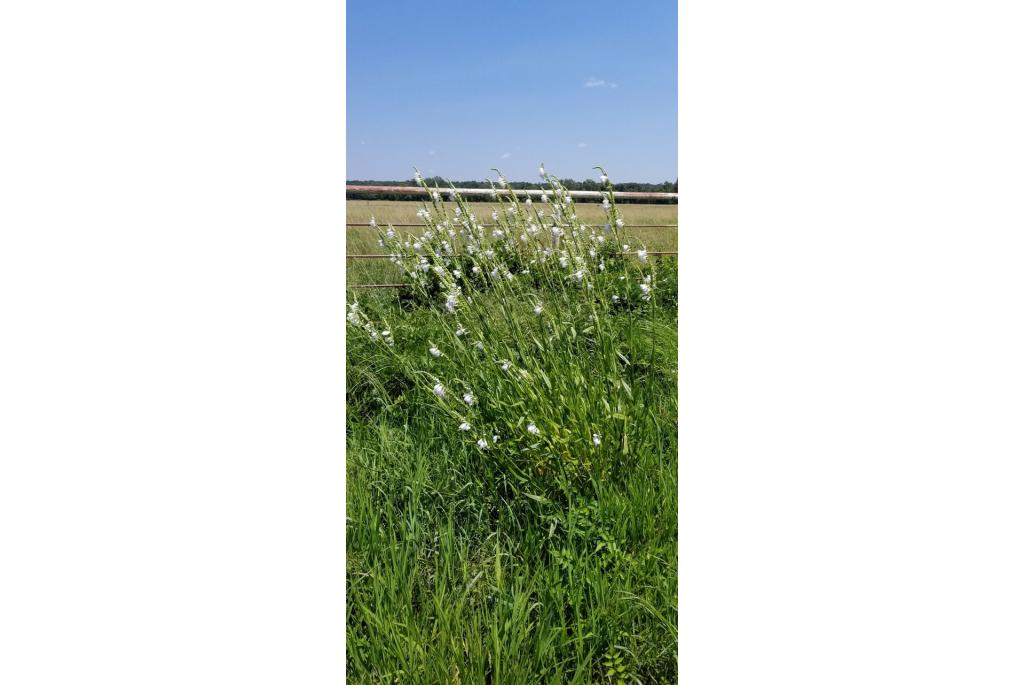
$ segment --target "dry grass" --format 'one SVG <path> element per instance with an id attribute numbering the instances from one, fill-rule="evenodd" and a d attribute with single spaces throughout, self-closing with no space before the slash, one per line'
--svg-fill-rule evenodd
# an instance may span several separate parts
<path id="1" fill-rule="evenodd" d="M 626 234 L 652 251 L 675 251 L 678 245 L 678 228 L 629 228 L 634 225 L 649 225 L 678 224 L 678 205 L 620 204 L 619 208 L 627 225 Z M 422 204 L 408 201 L 348 200 L 346 223 L 367 223 L 372 215 L 381 224 L 422 224 L 415 214 Z M 385 260 L 348 260 L 347 280 L 349 284 L 401 282 L 398 269 Z M 368 227 L 346 227 L 346 254 L 380 254 L 375 232 Z M 599 203 L 579 203 L 576 211 L 583 222 L 603 222 L 604 213 Z M 486 223 L 490 223 L 490 214 L 496 206 L 489 203 L 473 203 L 475 214 Z M 409 228 L 399 232 L 412 232 L 417 229 Z"/>

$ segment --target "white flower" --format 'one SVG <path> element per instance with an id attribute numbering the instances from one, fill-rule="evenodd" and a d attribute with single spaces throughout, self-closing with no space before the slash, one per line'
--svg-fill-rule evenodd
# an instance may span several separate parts
<path id="1" fill-rule="evenodd" d="M 504 176 L 500 175 L 499 174 L 498 181 L 499 185 L 503 188 L 507 187 L 507 181 Z"/>
<path id="2" fill-rule="evenodd" d="M 566 268 L 568 265 L 568 260 L 567 256 L 563 255 L 559 257 L 559 263 L 562 268 Z"/>
<path id="3" fill-rule="evenodd" d="M 541 197 L 541 201 L 545 203 L 549 202 L 548 201 L 548 197 L 546 193 L 542 192 Z"/>
<path id="4" fill-rule="evenodd" d="M 394 239 L 396 234 L 393 228 L 389 227 L 386 232 L 386 236 L 390 239 Z"/>
<path id="5" fill-rule="evenodd" d="M 478 447 L 482 450 L 483 450 L 487 449 L 488 445 L 486 439 L 482 438 L 477 441 L 477 443 Z"/>
<path id="6" fill-rule="evenodd" d="M 543 165 L 539 165 L 539 175 L 543 178 L 546 174 L 545 170 Z"/>
<path id="7" fill-rule="evenodd" d="M 516 210 L 515 206 L 509 206 L 506 211 L 510 215 L 514 215 Z"/>
<path id="8" fill-rule="evenodd" d="M 612 300 L 614 303 L 618 303 L 620 301 L 620 297 L 618 295 L 614 294 L 612 296 Z"/>
<path id="9" fill-rule="evenodd" d="M 596 433 L 592 434 L 592 441 L 595 446 L 599 446 L 601 443 L 601 436 L 599 433 Z"/>
<path id="10" fill-rule="evenodd" d="M 623 247 L 623 252 L 625 253 L 629 252 L 629 246 L 628 244 L 624 244 Z"/>
<path id="11" fill-rule="evenodd" d="M 636 254 L 637 258 L 642 262 L 647 262 L 648 258 L 648 254 L 646 249 L 639 249 Z"/>
<path id="12" fill-rule="evenodd" d="M 543 311 L 543 308 L 541 304 L 538 304 L 533 307 L 533 311 L 535 315 L 541 315 Z"/>
<path id="13" fill-rule="evenodd" d="M 497 211 L 493 211 L 491 215 L 492 219 L 492 220 L 497 221 L 498 219 L 498 215 Z"/>
<path id="14" fill-rule="evenodd" d="M 605 264 L 603 261 L 599 263 L 599 271 L 603 272 L 605 269 Z"/>
<path id="15" fill-rule="evenodd" d="M 510 367 L 510 363 L 511 362 L 505 361 L 501 363 L 501 368 L 503 371 L 507 371 Z"/>
<path id="16" fill-rule="evenodd" d="M 446 302 L 446 308 L 448 312 L 452 313 L 456 310 L 457 299 L 456 295 L 452 294 L 447 297 Z"/>
<path id="17" fill-rule="evenodd" d="M 605 241 L 605 237 L 601 235 L 598 235 L 596 239 L 599 244 L 603 244 Z"/>
<path id="18" fill-rule="evenodd" d="M 551 231 L 552 235 L 557 238 L 563 234 L 563 232 L 559 227 L 555 226 L 554 225 L 551 229 Z"/>
<path id="19" fill-rule="evenodd" d="M 445 389 L 443 385 L 439 382 L 433 386 L 433 392 L 439 397 L 445 397 Z"/>
<path id="20" fill-rule="evenodd" d="M 415 251 L 419 252 L 422 248 L 422 244 L 418 241 L 413 243 L 412 247 Z"/>
<path id="21" fill-rule="evenodd" d="M 462 432 L 469 431 L 471 427 L 470 426 L 467 422 L 463 422 L 459 425 L 458 430 Z"/>
<path id="22" fill-rule="evenodd" d="M 617 218 L 615 222 L 616 227 L 620 229 L 624 227 L 624 222 L 621 218 Z"/>
<path id="23" fill-rule="evenodd" d="M 602 199 L 602 205 L 603 209 L 607 210 L 610 208 L 610 204 L 607 198 Z"/>
<path id="24" fill-rule="evenodd" d="M 588 253 L 591 258 L 596 258 L 597 254 L 595 250 L 594 249 L 590 249 L 589 251 L 588 249 Z"/>
<path id="25" fill-rule="evenodd" d="M 463 394 L 463 399 L 465 403 L 469 406 L 473 406 L 475 403 L 475 398 L 471 392 L 467 392 Z"/>
<path id="26" fill-rule="evenodd" d="M 492 236 L 497 239 L 504 237 L 504 233 L 505 232 L 500 229 L 494 229 L 492 232 Z"/>
<path id="27" fill-rule="evenodd" d="M 525 199 L 525 204 L 528 205 L 532 205 L 532 199 L 529 197 L 527 197 L 526 201 Z"/>
<path id="28" fill-rule="evenodd" d="M 382 336 L 387 337 L 390 335 L 390 330 L 383 330 L 381 334 Z"/>
<path id="29" fill-rule="evenodd" d="M 462 275 L 460 270 L 456 269 L 454 270 L 453 271 L 453 275 L 456 279 L 461 278 Z"/>
<path id="30" fill-rule="evenodd" d="M 431 346 L 429 349 L 429 353 L 435 358 L 440 358 L 441 354 L 440 350 L 435 346 Z"/>
<path id="31" fill-rule="evenodd" d="M 415 171 L 414 178 L 417 183 L 422 182 L 422 177 L 419 171 Z"/>
<path id="32" fill-rule="evenodd" d="M 477 342 L 473 345 L 480 351 L 484 351 L 484 346 L 482 342 L 483 341 L 475 341 Z"/>
<path id="33" fill-rule="evenodd" d="M 456 330 L 456 334 L 458 337 L 462 337 L 466 335 L 467 331 L 464 327 L 460 325 L 458 329 Z"/>
<path id="34" fill-rule="evenodd" d="M 494 250 L 490 249 L 486 249 L 483 253 L 486 258 L 492 258 L 496 255 L 495 254 Z"/>
<path id="35" fill-rule="evenodd" d="M 536 435 L 540 433 L 539 429 L 532 421 L 528 423 L 527 430 L 530 433 Z"/>
<path id="36" fill-rule="evenodd" d="M 436 202 L 440 202 L 440 194 L 436 191 L 432 191 L 431 195 L 433 200 Z"/>
<path id="37" fill-rule="evenodd" d="M 584 274 L 583 270 L 578 270 L 578 271 L 573 274 L 573 275 L 578 282 L 582 282 L 584 275 Z"/>
<path id="38" fill-rule="evenodd" d="M 472 268 L 472 273 L 477 274 L 481 273 L 481 270 L 479 266 L 474 265 Z"/>
<path id="39" fill-rule="evenodd" d="M 371 216 L 369 220 L 369 224 L 370 226 L 375 228 L 377 227 L 377 223 L 375 217 Z"/>
<path id="40" fill-rule="evenodd" d="M 607 175 L 606 175 L 602 173 L 600 176 L 600 181 L 603 183 L 607 183 L 608 179 Z"/>

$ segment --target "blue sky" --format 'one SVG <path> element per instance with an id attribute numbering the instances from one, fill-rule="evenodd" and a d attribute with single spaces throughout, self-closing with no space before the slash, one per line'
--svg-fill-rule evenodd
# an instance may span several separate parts
<path id="1" fill-rule="evenodd" d="M 492 166 L 501 169 L 510 180 L 537 180 L 537 164 L 543 160 L 552 174 L 579 179 L 595 177 L 592 167 L 601 163 L 614 181 L 671 182 L 677 178 L 677 0 L 516 1 L 502 4 L 463 0 L 408 1 L 349 0 L 347 4 L 347 103 L 348 179 L 407 180 L 415 165 L 425 174 L 460 180 L 493 178 Z"/>

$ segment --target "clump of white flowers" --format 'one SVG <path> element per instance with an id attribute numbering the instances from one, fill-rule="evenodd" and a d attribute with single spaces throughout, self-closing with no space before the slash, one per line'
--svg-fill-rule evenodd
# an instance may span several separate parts
<path id="1" fill-rule="evenodd" d="M 536 206 L 528 192 L 522 202 L 500 170 L 491 188 L 503 188 L 490 217 L 495 224 L 481 224 L 454 192 L 448 194 L 456 207 L 440 203 L 440 192 L 424 187 L 435 204 L 417 209 L 417 217 L 426 224 L 419 235 L 398 236 L 390 225 L 385 229 L 371 219 L 386 252 L 427 307 L 437 326 L 427 328 L 432 339 L 410 340 L 407 346 L 396 344 L 390 326 L 373 324 L 356 301 L 348 305 L 347 321 L 387 353 L 397 355 L 420 386 L 432 390 L 434 403 L 468 446 L 487 451 L 488 460 L 518 459 L 534 477 L 549 478 L 567 468 L 590 468 L 590 464 L 572 463 L 576 455 L 588 453 L 603 460 L 602 433 L 619 431 L 605 407 L 616 407 L 615 413 L 629 416 L 634 401 L 624 381 L 626 372 L 614 354 L 597 354 L 592 366 L 574 368 L 575 377 L 597 384 L 609 403 L 589 405 L 589 399 L 565 379 L 565 370 L 552 364 L 572 364 L 587 350 L 617 350 L 623 328 L 615 323 L 624 305 L 653 300 L 653 264 L 644 245 L 633 253 L 618 230 L 626 225 L 614 203 L 614 188 L 604 170 L 600 170 L 602 215 L 590 225 L 579 222 L 570 192 L 541 165 L 537 168 L 546 185 Z M 437 378 L 442 369 L 458 369 L 458 377 Z M 630 311 L 632 318 L 657 309 L 652 306 Z M 546 460 L 567 459 L 556 469 Z M 445 382 L 458 389 L 449 397 Z M 506 432 L 518 419 L 520 428 Z M 415 182 L 426 185 L 418 171 Z M 421 357 L 424 344 L 430 357 Z M 540 435 L 547 447 L 539 450 Z"/>

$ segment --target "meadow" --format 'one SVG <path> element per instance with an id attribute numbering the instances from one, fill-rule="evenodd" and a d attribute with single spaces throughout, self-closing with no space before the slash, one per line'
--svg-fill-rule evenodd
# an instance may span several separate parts
<path id="1" fill-rule="evenodd" d="M 654 246 L 626 233 L 625 222 L 674 223 L 675 206 L 617 206 L 610 192 L 603 205 L 576 205 L 547 174 L 552 194 L 546 203 L 505 199 L 488 208 L 441 192 L 424 203 L 392 203 L 367 209 L 379 224 L 365 250 L 393 256 L 386 264 L 407 289 L 349 291 L 347 349 L 347 672 L 352 683 L 673 683 L 676 677 L 677 617 L 676 259 L 648 256 Z M 419 229 L 392 229 L 386 222 L 422 224 Z M 672 220 L 654 214 L 670 209 Z"/>

